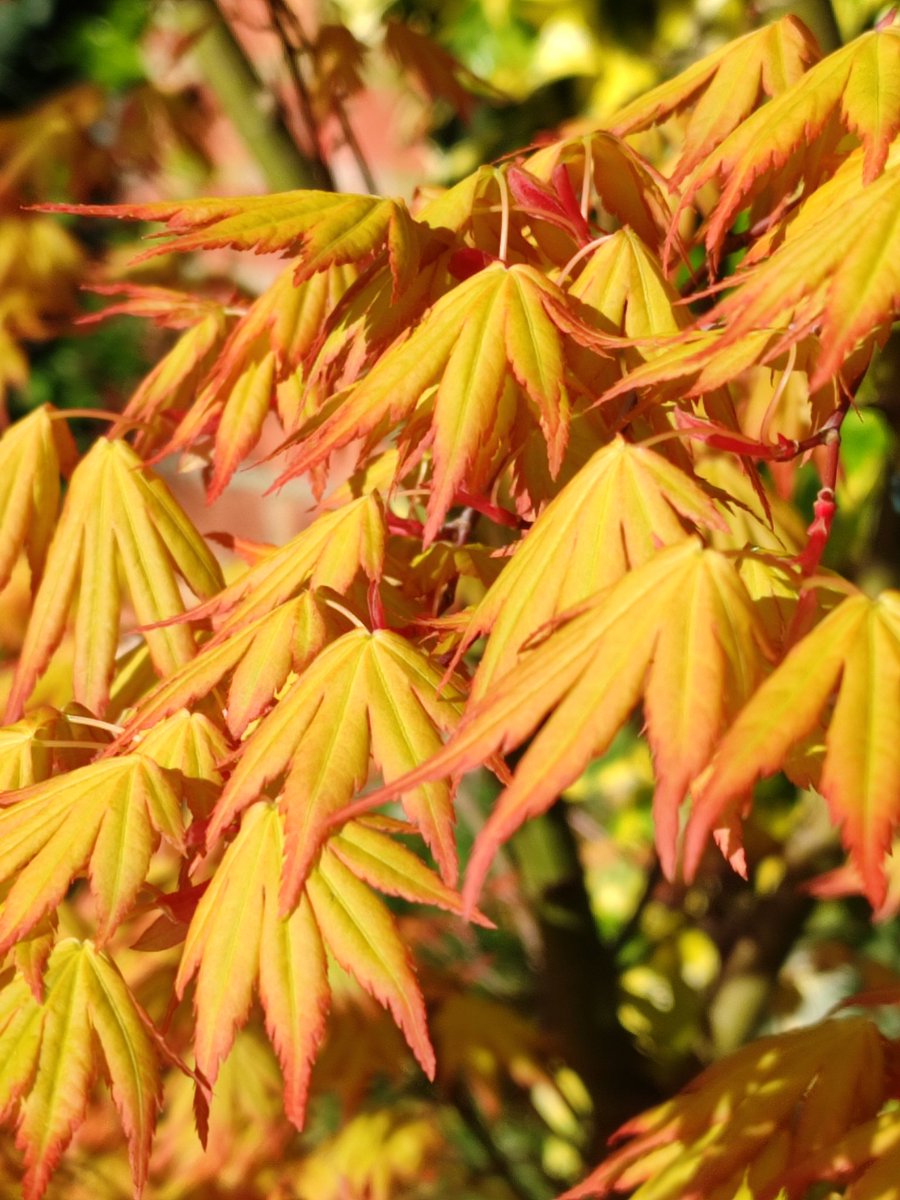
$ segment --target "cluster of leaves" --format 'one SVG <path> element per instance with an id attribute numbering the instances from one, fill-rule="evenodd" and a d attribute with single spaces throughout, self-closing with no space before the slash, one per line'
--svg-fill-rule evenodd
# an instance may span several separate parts
<path id="1" fill-rule="evenodd" d="M 738 871 L 747 871 L 740 831 L 756 779 L 779 771 L 824 796 L 872 904 L 886 897 L 885 860 L 900 804 L 900 592 L 870 597 L 820 566 L 833 519 L 842 424 L 898 310 L 900 27 L 889 22 L 824 59 L 805 27 L 790 17 L 730 44 L 622 110 L 602 128 L 531 149 L 412 207 L 397 199 L 318 192 L 76 209 L 80 213 L 164 223 L 168 236 L 146 255 L 231 247 L 290 260 L 270 288 L 245 307 L 165 289 L 129 286 L 109 311 L 153 317 L 181 334 L 108 431 L 79 459 L 57 411 L 44 407 L 11 426 L 0 442 L 0 588 L 25 555 L 34 596 L 0 734 L 0 954 L 0 1113 L 15 1122 L 29 1200 L 41 1196 L 105 1077 L 124 1132 L 135 1194 L 147 1182 L 163 1067 L 180 1073 L 205 1137 L 210 1093 L 254 1085 L 272 1106 L 264 1065 L 229 1078 L 256 996 L 283 1081 L 283 1113 L 303 1125 L 312 1070 L 351 979 L 389 1014 L 427 1077 L 442 1071 L 400 916 L 378 893 L 485 923 L 477 904 L 493 860 L 522 824 L 546 811 L 639 711 L 653 759 L 655 836 L 664 872 L 695 876 L 712 837 Z M 849 1196 L 865 1200 L 898 1168 L 897 1046 L 865 1015 L 751 1046 L 621 1132 L 632 1139 L 571 1195 L 634 1191 L 643 1198 L 802 1196 L 810 1181 L 853 1182 Z M 280 548 L 230 539 L 249 566 L 230 581 L 154 466 L 170 452 L 204 460 L 210 498 L 220 494 L 274 419 L 282 428 L 282 482 L 305 476 L 320 504 L 310 522 Z M 485 765 L 504 785 L 458 885 L 455 790 L 462 775 Z M 438 1135 L 419 1111 L 388 1116 L 398 1178 L 415 1176 Z M 815 456 L 822 484 L 806 534 L 788 502 L 802 456 Z M 64 640 L 75 655 L 71 695 L 37 704 L 39 683 Z M 310 1159 L 307 1180 L 267 1179 L 290 1194 L 327 1195 Z M 352 1126 L 330 1161 L 354 1156 Z M 412 1158 L 402 1152 L 404 1122 L 416 1129 Z"/>

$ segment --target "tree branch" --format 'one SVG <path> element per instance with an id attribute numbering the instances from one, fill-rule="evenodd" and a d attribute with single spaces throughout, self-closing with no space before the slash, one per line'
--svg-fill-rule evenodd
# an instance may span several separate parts
<path id="1" fill-rule="evenodd" d="M 270 94 L 245 54 L 222 13 L 217 0 L 188 0 L 182 11 L 186 25 L 205 29 L 193 50 L 205 79 L 238 133 L 246 144 L 263 173 L 268 187 L 275 191 L 311 188 L 319 185 L 314 165 L 297 144 L 277 107 L 269 104 Z"/>

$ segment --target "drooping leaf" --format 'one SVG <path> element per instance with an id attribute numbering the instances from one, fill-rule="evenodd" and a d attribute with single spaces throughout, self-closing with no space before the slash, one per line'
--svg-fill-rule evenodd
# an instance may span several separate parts
<path id="1" fill-rule="evenodd" d="M 0 991 L 0 1114 L 6 1119 L 17 1113 L 17 1142 L 25 1153 L 24 1197 L 28 1200 L 40 1200 L 55 1168 L 84 1116 L 98 1062 L 103 1066 L 127 1141 L 135 1196 L 140 1198 L 146 1181 L 152 1134 L 161 1100 L 158 1053 L 146 1019 L 113 963 L 90 943 L 69 938 L 59 943 L 51 954 L 46 973 L 46 994 L 42 1003 L 36 1000 L 23 977 L 17 976 Z"/>
<path id="2" fill-rule="evenodd" d="M 61 468 L 71 466 L 75 456 L 75 449 L 64 422 L 52 420 L 48 408 L 44 405 L 6 430 L 0 439 L 0 591 L 9 582 L 19 554 L 24 550 L 27 555 L 34 584 L 40 579 L 55 525 L 59 505 Z"/>
<path id="3" fill-rule="evenodd" d="M 673 183 L 678 183 L 769 97 L 777 96 L 798 81 L 809 67 L 820 59 L 818 48 L 805 26 L 796 17 L 786 16 L 727 43 L 676 76 L 633 101 L 610 118 L 608 127 L 620 137 L 645 130 L 676 115 L 686 114 L 680 152 L 670 176 Z"/>
<path id="4" fill-rule="evenodd" d="M 778 174 L 779 192 L 785 196 L 800 182 L 818 182 L 821 160 L 836 151 L 842 134 L 854 134 L 864 147 L 863 183 L 871 184 L 883 170 L 890 143 L 900 128 L 900 91 L 896 83 L 900 62 L 900 26 L 869 31 L 821 61 L 749 117 L 695 167 L 684 183 L 684 200 L 692 197 L 712 179 L 723 185 L 707 230 L 706 246 L 715 255 L 739 211 Z"/>
<path id="5" fill-rule="evenodd" d="M 204 603 L 191 610 L 190 619 L 220 617 L 215 640 L 216 646 L 260 617 L 273 612 L 282 603 L 298 595 L 303 588 L 327 587 L 337 592 L 344 592 L 361 573 L 371 581 L 379 578 L 383 563 L 385 529 L 383 505 L 377 495 L 367 495 L 333 512 L 321 514 L 308 526 L 283 546 L 265 555 L 248 571 Z"/>
<path id="6" fill-rule="evenodd" d="M 293 265 L 281 273 L 235 325 L 204 382 L 202 388 L 165 447 L 165 453 L 190 448 L 198 438 L 214 431 L 213 470 L 206 495 L 211 503 L 221 494 L 240 462 L 247 456 L 259 439 L 265 419 L 274 406 L 282 417 L 288 406 L 278 403 L 278 391 L 285 385 L 300 387 L 297 376 L 305 358 L 319 338 L 324 321 L 354 278 L 346 267 L 333 267 L 296 283 Z"/>
<path id="7" fill-rule="evenodd" d="M 576 615 L 527 652 L 493 689 L 468 708 L 456 734 L 438 755 L 416 771 L 367 797 L 372 804 L 425 779 L 460 773 L 487 762 L 493 753 L 509 751 L 534 734 L 506 792 L 502 793 L 476 843 L 462 896 L 472 904 L 497 848 L 527 819 L 545 811 L 596 755 L 602 754 L 642 697 L 657 779 L 654 807 L 657 847 L 666 872 L 674 873 L 679 807 L 692 780 L 707 763 L 718 738 L 763 675 L 768 645 L 754 606 L 732 562 L 717 552 L 703 549 L 693 537 L 665 549 L 575 611 Z"/>
<path id="8" fill-rule="evenodd" d="M 99 715 L 107 703 L 121 620 L 119 578 L 121 569 L 138 622 L 147 625 L 185 611 L 176 576 L 180 575 L 197 595 L 208 596 L 221 586 L 221 575 L 216 561 L 162 480 L 145 472 L 141 460 L 125 442 L 99 439 L 75 470 L 47 558 L 47 567 L 32 610 L 7 709 L 7 719 L 16 719 L 64 632 L 73 595 L 79 596 L 75 629 L 75 698 Z M 147 630 L 146 639 L 157 670 L 163 674 L 188 660 L 195 650 L 192 635 L 185 625 Z"/>
<path id="9" fill-rule="evenodd" d="M 785 242 L 767 258 L 737 275 L 738 286 L 708 314 L 709 321 L 721 321 L 725 326 L 720 345 L 723 350 L 738 346 L 752 332 L 769 326 L 786 331 L 777 343 L 783 347 L 799 340 L 811 328 L 815 328 L 823 347 L 809 382 L 814 391 L 834 375 L 862 340 L 882 331 L 885 336 L 900 311 L 900 166 L 895 164 L 866 186 L 857 186 L 841 207 L 828 206 L 814 221 L 798 219 Z M 863 171 L 862 155 L 854 159 L 856 170 Z M 836 227 L 843 231 L 840 240 L 833 237 Z M 900 30 L 895 40 L 900 48 Z"/>
<path id="10" fill-rule="evenodd" d="M 113 205 L 55 205 L 53 209 L 81 214 L 165 223 L 172 237 L 156 248 L 143 253 L 141 259 L 163 253 L 229 246 L 261 254 L 275 252 L 298 259 L 294 277 L 297 283 L 330 266 L 357 263 L 383 247 L 387 249 L 394 278 L 395 295 L 400 293 L 417 271 L 420 234 L 403 201 L 371 196 L 323 192 L 310 189 L 266 195 Z"/>
<path id="11" fill-rule="evenodd" d="M 212 300 L 162 287 L 119 284 L 93 287 L 97 293 L 115 295 L 124 294 L 125 298 L 99 312 L 80 318 L 79 324 L 95 323 L 111 316 L 129 315 L 153 320 L 157 325 L 183 331 L 177 341 L 144 378 L 132 394 L 114 431 L 126 434 L 137 425 L 136 446 L 143 452 L 147 447 L 156 448 L 164 438 L 164 430 L 158 418 L 163 414 L 179 412 L 190 407 L 200 386 L 223 348 L 228 331 L 233 322 L 223 305 Z"/>
<path id="12" fill-rule="evenodd" d="M 181 802 L 165 772 L 146 756 L 135 754 L 99 761 L 23 789 L 5 794 L 0 812 L 0 881 L 13 881 L 0 910 L 0 947 L 6 949 L 59 903 L 72 881 L 86 869 L 98 917 L 98 936 L 106 938 L 129 911 L 146 876 L 153 851 L 161 836 L 183 852 L 183 828 Z"/>
<path id="13" fill-rule="evenodd" d="M 756 1041 L 709 1067 L 676 1097 L 628 1122 L 616 1135 L 630 1140 L 578 1186 L 565 1193 L 565 1200 L 582 1200 L 627 1192 L 636 1200 L 704 1200 L 711 1195 L 724 1196 L 738 1192 L 745 1176 L 755 1200 L 775 1200 L 784 1179 L 847 1132 L 873 1118 L 893 1090 L 883 1040 L 872 1020 L 860 1017 L 838 1020 Z"/>
<path id="14" fill-rule="evenodd" d="M 455 724 L 462 705 L 449 688 L 438 695 L 443 672 L 401 636 L 387 631 L 352 630 L 325 649 L 303 673 L 246 742 L 213 815 L 209 836 L 214 839 L 274 780 L 287 773 L 280 804 L 285 820 L 286 852 L 282 904 L 285 909 L 295 905 L 308 872 L 330 827 L 329 821 L 367 781 L 370 757 L 387 780 L 397 779 L 435 753 L 442 745 L 442 735 Z M 404 795 L 404 806 L 434 854 L 444 879 L 453 882 L 457 869 L 450 790 L 445 783 L 428 783 Z"/>
<path id="15" fill-rule="evenodd" d="M 255 803 L 242 816 L 240 832 L 225 852 L 191 922 L 175 988 L 182 996 L 192 976 L 198 975 L 194 1001 L 197 1016 L 196 1053 L 198 1066 L 212 1082 L 247 1016 L 254 991 L 258 989 L 269 1033 L 284 1073 L 286 1112 L 298 1127 L 303 1124 L 309 1073 L 323 1035 L 330 995 L 325 949 L 391 1012 L 427 1074 L 433 1075 L 434 1061 L 426 1029 L 424 1006 L 404 947 L 389 912 L 367 886 L 370 881 L 396 895 L 458 911 L 459 899 L 410 852 L 366 822 L 348 825 L 323 848 L 294 907 L 283 916 L 280 895 L 285 846 L 282 818 L 275 805 Z"/>
<path id="16" fill-rule="evenodd" d="M 874 601 L 861 594 L 842 601 L 814 630 L 797 643 L 742 710 L 716 752 L 711 775 L 694 807 L 685 842 L 685 872 L 694 872 L 709 832 L 730 821 L 731 814 L 760 775 L 768 775 L 783 766 L 791 747 L 815 730 L 823 713 L 831 709 L 825 740 L 825 757 L 819 784 L 863 879 L 867 894 L 876 908 L 884 898 L 886 886 L 883 863 L 900 810 L 900 594 L 888 590 Z"/>
<path id="17" fill-rule="evenodd" d="M 595 347 L 598 337 L 569 309 L 564 295 L 531 266 L 495 264 L 464 282 L 438 301 L 409 338 L 382 355 L 370 373 L 316 426 L 292 455 L 284 479 L 306 471 L 354 439 L 370 435 L 386 421 L 413 420 L 424 393 L 434 388 L 433 413 L 418 432 L 418 440 L 430 436 L 434 471 L 424 535 L 428 541 L 435 537 L 458 489 L 478 490 L 496 459 L 497 439 L 505 446 L 517 411 L 528 421 L 539 424 L 545 438 L 551 471 L 558 470 L 567 439 L 569 403 L 565 383 L 566 349 L 580 341 Z M 518 386 L 511 395 L 506 382 L 512 378 Z"/>
<path id="18" fill-rule="evenodd" d="M 629 570 L 650 560 L 659 546 L 671 544 L 687 536 L 691 526 L 724 527 L 711 498 L 692 479 L 655 452 L 617 438 L 595 454 L 543 512 L 473 614 L 464 634 L 463 649 L 485 633 L 491 634 L 472 686 L 472 699 L 482 699 L 515 662 L 519 650 L 540 627 L 622 577 Z"/>

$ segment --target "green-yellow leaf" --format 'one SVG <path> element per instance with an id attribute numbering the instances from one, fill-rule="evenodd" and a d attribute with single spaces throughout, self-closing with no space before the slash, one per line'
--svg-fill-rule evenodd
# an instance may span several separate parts
<path id="1" fill-rule="evenodd" d="M 270 1038 L 283 1068 L 287 1116 L 299 1127 L 303 1124 L 309 1074 L 323 1036 L 330 996 L 325 949 L 391 1012 L 429 1076 L 435 1067 L 426 1027 L 424 1006 L 406 951 L 389 912 L 366 885 L 371 881 L 389 893 L 459 911 L 459 898 L 406 849 L 364 821 L 349 824 L 324 849 L 292 911 L 283 915 L 279 893 L 285 850 L 282 816 L 274 805 L 257 802 L 244 813 L 238 835 L 228 847 L 192 919 L 175 986 L 181 996 L 195 974 L 196 1063 L 212 1082 L 248 1015 L 254 991 L 258 989 Z"/>
<path id="2" fill-rule="evenodd" d="M 425 529 L 426 542 L 435 538 L 458 489 L 482 487 L 496 462 L 498 446 L 506 448 L 510 433 L 508 380 L 512 377 L 517 385 L 519 421 L 541 427 L 552 472 L 558 471 L 568 436 L 569 404 L 564 381 L 566 358 L 576 343 L 597 347 L 599 337 L 574 315 L 563 293 L 531 266 L 492 264 L 443 296 L 409 337 L 382 355 L 371 371 L 311 431 L 291 457 L 285 479 L 327 460 L 334 451 L 357 438 L 368 437 L 387 420 L 394 424 L 414 418 L 424 394 L 434 388 L 432 417 L 416 426 L 417 442 L 430 433 L 434 473 Z"/>
<path id="3" fill-rule="evenodd" d="M 105 938 L 125 917 L 146 877 L 152 853 L 161 833 L 172 845 L 183 850 L 181 802 L 165 772 L 149 758 L 137 754 L 102 760 L 4 796 L 0 815 L 0 881 L 13 881 L 0 910 L 0 947 L 7 948 L 60 902 L 72 880 L 86 869 L 99 920 L 98 935 Z"/>
<path id="4" fill-rule="evenodd" d="M 684 199 L 690 198 L 713 179 L 723 186 L 707 229 L 706 246 L 716 253 L 739 211 L 779 173 L 779 192 L 784 195 L 820 167 L 821 139 L 828 150 L 836 151 L 841 133 L 854 134 L 864 147 L 863 183 L 871 184 L 883 169 L 891 142 L 900 127 L 900 29 L 895 26 L 869 32 L 825 58 L 746 119 L 694 169 L 684 184 Z"/>
<path id="5" fill-rule="evenodd" d="M 165 222 L 172 238 L 141 256 L 145 258 L 156 254 L 231 246 L 260 254 L 275 252 L 298 259 L 295 278 L 298 282 L 330 266 L 360 262 L 378 249 L 387 249 L 398 295 L 417 271 L 421 233 L 402 200 L 310 190 L 265 195 L 103 206 L 54 206 L 58 210 L 126 219 Z"/>
<path id="6" fill-rule="evenodd" d="M 0 794 L 29 786 L 45 779 L 50 775 L 52 767 L 52 750 L 44 744 L 44 739 L 51 736 L 58 723 L 59 716 L 54 709 L 41 707 L 16 723 L 0 728 Z"/>
<path id="7" fill-rule="evenodd" d="M 724 527 L 711 499 L 693 480 L 659 454 L 616 438 L 596 453 L 542 513 L 471 617 L 463 639 L 463 649 L 485 633 L 491 634 L 472 687 L 472 698 L 482 699 L 515 662 L 521 647 L 545 624 L 621 578 L 629 570 L 650 560 L 660 545 L 668 545 L 687 537 L 691 525 Z"/>
<path id="8" fill-rule="evenodd" d="M 879 178 L 862 187 L 863 156 L 854 157 L 857 187 L 839 204 L 829 205 L 822 211 L 816 205 L 816 220 L 803 220 L 803 208 L 783 245 L 763 261 L 750 266 L 733 280 L 738 285 L 707 317 L 725 324 L 718 354 L 740 346 L 749 334 L 768 326 L 786 330 L 779 343 L 780 347 L 798 341 L 814 327 L 823 346 L 809 381 L 813 391 L 833 376 L 861 341 L 882 330 L 886 335 L 900 308 L 900 160 L 891 164 Z M 835 229 L 841 229 L 841 238 L 834 238 Z M 900 48 L 900 31 L 894 40 Z M 900 77 L 900 53 L 896 72 Z"/>
<path id="9" fill-rule="evenodd" d="M 673 182 L 677 183 L 759 106 L 764 97 L 774 97 L 796 82 L 820 56 L 817 46 L 804 25 L 796 17 L 789 16 L 766 25 L 728 43 L 618 111 L 607 124 L 620 137 L 648 129 L 676 115 L 685 115 L 685 127 L 677 161 L 671 176 Z"/>
<path id="10" fill-rule="evenodd" d="M 24 1200 L 40 1200 L 52 1173 L 85 1114 L 98 1061 L 102 1063 L 128 1144 L 135 1196 L 140 1198 L 146 1181 L 152 1134 L 161 1100 L 158 1054 L 148 1023 L 115 966 L 89 942 L 67 939 L 56 946 L 47 965 L 45 999 L 38 1003 L 21 976 L 15 977 L 0 994 L 0 1110 L 5 1118 L 18 1111 L 18 1144 L 25 1152 Z"/>
<path id="11" fill-rule="evenodd" d="M 70 466 L 75 456 L 75 449 L 64 422 L 51 420 L 50 410 L 44 405 L 7 429 L 0 438 L 0 592 L 8 583 L 20 552 L 25 549 L 35 583 L 40 578 L 56 521 L 60 492 L 59 476 L 61 468 Z"/>
<path id="12" fill-rule="evenodd" d="M 730 820 L 731 814 L 760 775 L 769 775 L 783 765 L 791 748 L 816 728 L 824 711 L 833 704 L 825 740 L 825 758 L 819 784 L 861 875 L 870 900 L 876 908 L 884 898 L 886 886 L 883 861 L 900 814 L 900 593 L 887 591 L 874 601 L 861 594 L 841 602 L 813 631 L 796 644 L 741 711 L 715 755 L 712 772 L 694 808 L 685 843 L 686 871 L 695 871 L 709 832 Z"/>
<path id="13" fill-rule="evenodd" d="M 191 610 L 190 618 L 220 617 L 214 644 L 218 645 L 256 619 L 272 612 L 278 605 L 298 595 L 303 588 L 326 587 L 344 593 L 361 573 L 371 581 L 379 578 L 383 564 L 385 534 L 384 509 L 379 496 L 367 495 L 334 511 L 321 514 L 306 528 L 283 546 L 267 554 L 244 574 L 205 603 Z"/>
<path id="14" fill-rule="evenodd" d="M 847 1131 L 872 1119 L 892 1090 L 884 1040 L 868 1017 L 826 1021 L 816 1026 L 758 1040 L 712 1065 L 671 1100 L 632 1119 L 615 1136 L 629 1139 L 581 1184 L 566 1193 L 564 1200 L 586 1200 L 626 1191 L 636 1200 L 696 1200 L 746 1194 L 745 1182 L 754 1196 L 776 1197 L 780 1182 L 791 1180 L 790 1195 L 803 1196 L 803 1167 Z"/>
<path id="15" fill-rule="evenodd" d="M 532 738 L 508 788 L 500 797 L 474 847 L 463 895 L 471 908 L 497 847 L 527 819 L 545 811 L 596 755 L 603 753 L 641 698 L 656 766 L 657 787 L 654 802 L 657 844 L 665 871 L 674 874 L 679 807 L 693 778 L 705 766 L 721 733 L 759 681 L 765 667 L 766 639 L 751 600 L 731 560 L 715 551 L 703 550 L 693 537 L 660 552 L 592 599 L 538 645 L 524 653 L 516 665 L 468 709 L 456 733 L 442 751 L 420 769 L 367 797 L 372 804 L 425 779 L 465 772 Z"/>
<path id="16" fill-rule="evenodd" d="M 7 719 L 16 719 L 63 635 L 73 596 L 79 596 L 75 633 L 75 698 L 96 714 L 106 707 L 120 627 L 119 574 L 121 570 L 139 624 L 149 625 L 185 612 L 177 578 L 179 574 L 198 596 L 209 595 L 221 586 L 221 575 L 214 557 L 162 481 L 146 472 L 141 461 L 125 442 L 99 439 L 75 470 L 47 558 L 47 567 L 32 610 L 7 709 Z M 146 630 L 146 639 L 157 671 L 167 674 L 194 654 L 193 636 L 185 624 Z"/>
<path id="17" fill-rule="evenodd" d="M 352 630 L 327 647 L 301 675 L 243 745 L 241 754 L 214 812 L 209 832 L 211 840 L 221 834 L 241 811 L 261 794 L 266 785 L 286 774 L 280 805 L 284 814 L 287 855 L 281 901 L 286 910 L 294 905 L 326 836 L 334 814 L 347 805 L 368 778 L 370 759 L 388 782 L 406 773 L 440 750 L 443 734 L 455 725 L 462 705 L 449 688 L 439 695 L 443 671 L 400 635 L 387 631 Z M 457 869 L 450 790 L 446 784 L 429 782 L 404 794 L 405 811 L 421 832 L 438 863 L 443 877 L 452 883 Z"/>

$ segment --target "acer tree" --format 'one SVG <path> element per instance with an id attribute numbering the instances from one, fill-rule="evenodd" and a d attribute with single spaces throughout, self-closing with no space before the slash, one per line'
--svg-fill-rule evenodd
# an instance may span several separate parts
<path id="1" fill-rule="evenodd" d="M 248 197 L 46 208 L 163 225 L 142 258 L 230 248 L 287 260 L 267 291 L 238 299 L 141 283 L 107 285 L 108 313 L 148 318 L 178 332 L 169 350 L 86 450 L 75 447 L 64 412 L 45 405 L 11 424 L 0 441 L 0 588 L 25 569 L 31 595 L 0 734 L 0 1111 L 16 1140 L 2 1145 L 0 1180 L 26 1197 L 549 1196 L 548 1175 L 572 1182 L 566 1196 L 725 1200 L 889 1197 L 900 1174 L 900 980 L 874 975 L 850 1012 L 750 1041 L 761 1012 L 752 1001 L 736 1034 L 711 1027 L 705 1070 L 696 1046 L 666 1073 L 617 1017 L 618 953 L 653 902 L 776 894 L 807 911 L 810 896 L 861 892 L 882 917 L 896 912 L 898 883 L 889 854 L 900 811 L 900 592 L 828 565 L 849 428 L 892 360 L 891 328 L 900 301 L 900 25 L 892 17 L 828 56 L 794 16 L 747 33 L 592 127 L 579 126 L 412 201 L 314 189 Z M 581 795 L 624 750 L 651 762 L 656 859 L 615 938 L 602 938 L 592 919 L 576 837 L 559 797 Z M 276 487 L 303 477 L 316 500 L 283 546 L 196 528 L 160 471 L 169 455 L 202 467 L 210 500 L 226 490 L 274 420 L 280 428 Z M 506 928 L 543 946 L 555 1042 L 485 985 Z M 529 1089 L 573 1156 L 541 1179 L 490 1133 L 514 1087 Z M 764 883 L 773 857 L 763 815 L 775 788 L 786 811 L 822 796 L 831 820 L 796 879 Z M 528 831 L 549 859 L 560 845 L 577 877 L 537 871 Z M 783 912 L 758 905 L 750 915 L 777 941 Z"/>

